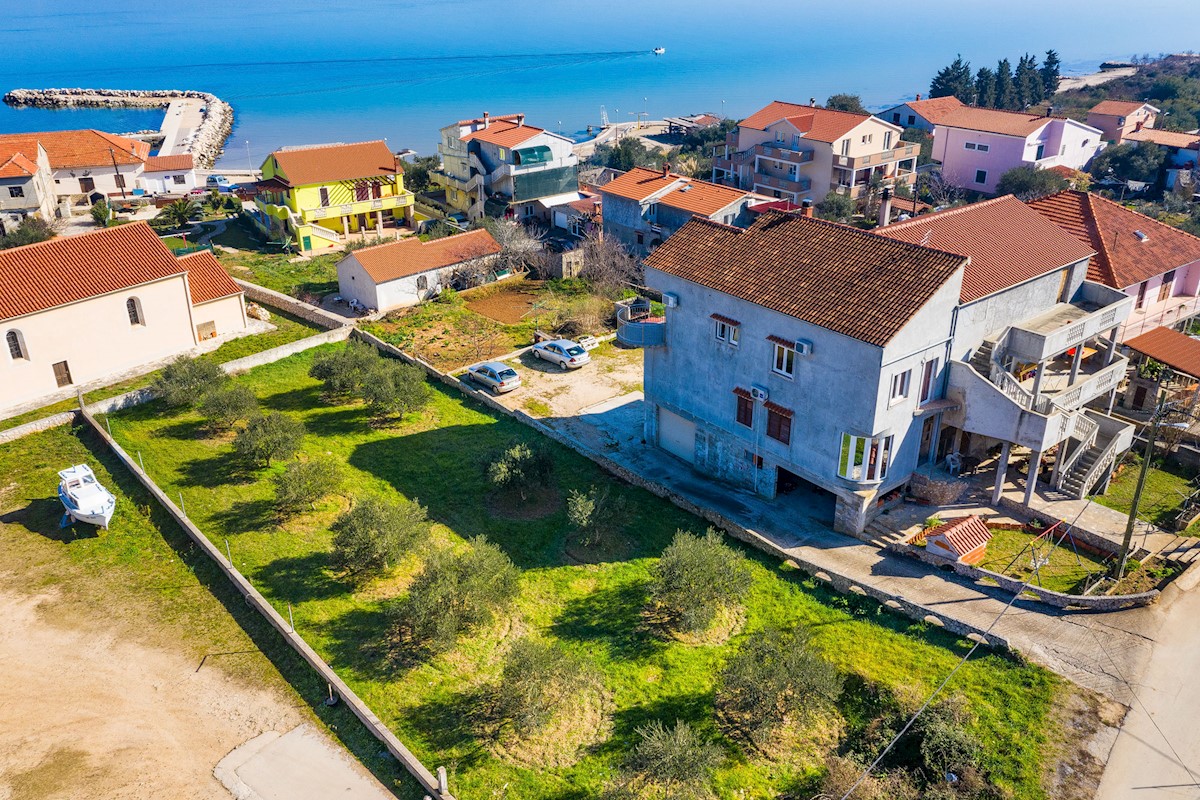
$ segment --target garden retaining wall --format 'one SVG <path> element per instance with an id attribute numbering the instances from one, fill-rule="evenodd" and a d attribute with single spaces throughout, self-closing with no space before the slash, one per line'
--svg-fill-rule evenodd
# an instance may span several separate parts
<path id="1" fill-rule="evenodd" d="M 246 298 L 282 309 L 296 316 L 328 329 L 332 329 L 352 325 L 352 320 L 322 309 L 287 295 L 250 282 L 234 278 L 234 280 L 242 289 Z"/>
<path id="2" fill-rule="evenodd" d="M 958 635 L 981 641 L 992 647 L 1005 650 L 1012 649 L 1008 640 L 965 622 L 946 616 L 903 597 L 883 591 L 794 556 L 754 530 L 746 528 L 712 509 L 701 506 L 660 484 L 646 479 L 637 473 L 523 412 L 505 407 L 485 392 L 441 371 L 362 330 L 354 329 L 352 336 L 377 348 L 380 352 L 423 368 L 429 376 L 470 396 L 497 412 L 515 419 L 591 460 L 608 472 L 629 483 L 644 489 L 723 529 L 735 538 L 793 564 L 817 579 L 827 583 L 840 592 L 867 596 L 913 619 L 934 624 Z"/>
<path id="3" fill-rule="evenodd" d="M 83 418 L 123 464 L 180 526 L 191 540 L 209 557 L 242 595 L 247 603 L 255 608 L 287 642 L 321 677 L 364 725 L 406 769 L 430 795 L 445 800 L 455 800 L 450 793 L 439 791 L 438 780 L 373 713 L 369 708 L 320 656 L 307 643 L 202 532 L 189 519 L 92 416 L 90 411 L 82 410 Z"/>
<path id="4" fill-rule="evenodd" d="M 75 410 L 53 414 L 0 432 L 0 444 L 2 444 L 19 439 L 25 436 L 67 424 L 74 420 L 76 414 Z"/>

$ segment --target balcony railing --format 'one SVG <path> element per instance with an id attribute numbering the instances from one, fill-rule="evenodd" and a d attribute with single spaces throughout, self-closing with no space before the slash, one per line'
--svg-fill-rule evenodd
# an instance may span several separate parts
<path id="1" fill-rule="evenodd" d="M 810 178 L 785 179 L 756 172 L 752 176 L 755 186 L 755 190 L 762 186 L 794 193 L 801 193 L 810 191 L 812 183 Z"/>
<path id="2" fill-rule="evenodd" d="M 409 193 L 397 196 L 389 196 L 355 201 L 348 203 L 315 208 L 303 209 L 302 214 L 305 220 L 325 219 L 333 217 L 349 216 L 383 210 L 388 210 L 410 206 L 414 203 L 413 195 Z"/>
<path id="3" fill-rule="evenodd" d="M 814 154 L 813 150 L 798 150 L 786 148 L 781 145 L 766 143 L 755 146 L 752 151 L 754 156 L 765 157 L 799 165 L 813 162 Z"/>
<path id="4" fill-rule="evenodd" d="M 628 305 L 619 305 L 617 311 L 617 338 L 622 344 L 632 347 L 656 347 L 665 345 L 665 318 L 652 316 L 643 308 L 632 307 Z"/>
<path id="5" fill-rule="evenodd" d="M 834 155 L 834 165 L 850 169 L 858 169 L 892 162 L 917 157 L 920 151 L 920 144 L 901 141 L 894 148 L 875 153 L 870 153 L 862 156 L 854 157 L 839 155 Z"/>
<path id="6" fill-rule="evenodd" d="M 1048 313 L 1015 325 L 1009 330 L 1005 346 L 1006 353 L 1029 363 L 1040 362 L 1058 355 L 1100 334 L 1105 333 L 1124 323 L 1132 308 L 1135 299 L 1122 292 L 1091 281 L 1085 281 L 1077 294 L 1076 300 Z"/>

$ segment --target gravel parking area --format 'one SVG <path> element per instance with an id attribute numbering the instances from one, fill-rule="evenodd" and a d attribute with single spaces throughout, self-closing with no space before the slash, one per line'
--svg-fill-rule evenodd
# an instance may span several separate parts
<path id="1" fill-rule="evenodd" d="M 642 350 L 623 348 L 608 342 L 591 351 L 592 362 L 577 370 L 564 371 L 555 365 L 537 359 L 529 352 L 509 363 L 516 368 L 522 379 L 522 387 L 497 398 L 506 407 L 522 410 L 534 417 L 549 418 L 573 416 L 581 410 L 609 399 L 642 390 Z"/>

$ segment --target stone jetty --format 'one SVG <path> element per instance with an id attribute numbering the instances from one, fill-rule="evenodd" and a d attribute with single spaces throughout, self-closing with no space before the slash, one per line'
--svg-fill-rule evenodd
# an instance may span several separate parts
<path id="1" fill-rule="evenodd" d="M 210 168 L 223 151 L 224 145 L 232 129 L 233 113 L 231 106 L 210 93 L 186 90 L 126 90 L 71 88 L 51 88 L 47 89 L 15 89 L 2 96 L 7 105 L 46 108 L 99 107 L 169 108 L 173 103 L 185 103 L 203 108 L 202 118 L 197 128 L 191 133 L 178 152 L 191 152 L 198 168 Z"/>

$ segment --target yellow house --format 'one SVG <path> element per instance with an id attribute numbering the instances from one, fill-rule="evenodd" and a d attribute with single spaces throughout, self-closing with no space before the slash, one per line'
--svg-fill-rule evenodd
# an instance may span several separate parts
<path id="1" fill-rule="evenodd" d="M 414 195 L 403 186 L 403 168 L 383 140 L 360 143 L 289 147 L 271 153 L 262 165 L 262 175 L 251 216 L 262 229 L 270 234 L 286 230 L 303 253 L 318 253 L 342 249 L 355 235 L 384 234 L 385 227 L 411 226 Z"/>

